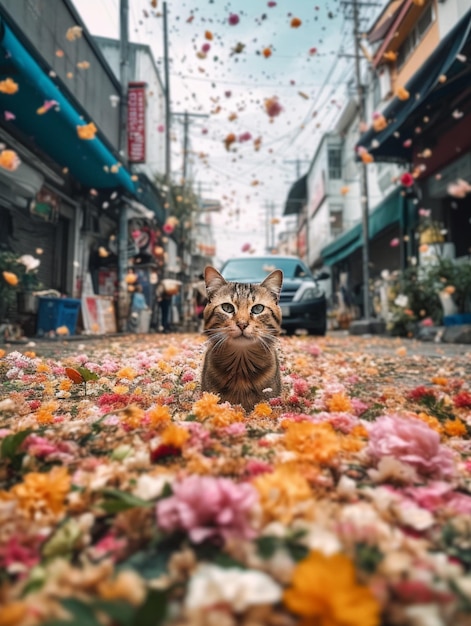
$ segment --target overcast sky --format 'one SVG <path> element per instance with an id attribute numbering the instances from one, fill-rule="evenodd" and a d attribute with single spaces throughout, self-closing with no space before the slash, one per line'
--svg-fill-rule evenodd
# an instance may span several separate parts
<path id="1" fill-rule="evenodd" d="M 208 114 L 208 119 L 194 119 L 191 127 L 190 144 L 194 161 L 192 168 L 195 181 L 202 183 L 206 196 L 220 199 L 224 208 L 220 215 L 213 215 L 218 261 L 240 254 L 243 244 L 249 244 L 258 254 L 265 251 L 267 206 L 274 205 L 274 215 L 281 218 L 286 196 L 299 171 L 304 174 L 324 132 L 331 130 L 346 99 L 345 84 L 354 76 L 352 59 L 343 56 L 343 52 L 352 53 L 352 23 L 344 16 L 340 0 L 279 0 L 272 2 L 265 0 L 167 0 L 168 10 L 172 111 Z M 131 41 L 150 44 L 163 76 L 162 0 L 130 0 L 129 31 Z M 73 0 L 92 34 L 111 37 L 119 37 L 119 0 Z M 174 123 L 178 141 L 172 143 L 172 167 L 176 179 L 182 162 L 180 124 Z M 282 110 L 277 116 L 269 117 L 264 101 L 277 98 Z M 227 150 L 223 141 L 232 132 L 238 139 Z M 255 151 L 254 140 L 261 138 L 259 151 Z M 275 233 L 285 228 L 282 219 Z M 209 156 L 204 161 L 198 156 L 200 152 Z M 210 45 L 206 55 L 202 54 L 205 44 Z M 208 30 L 213 39 L 204 37 Z"/>

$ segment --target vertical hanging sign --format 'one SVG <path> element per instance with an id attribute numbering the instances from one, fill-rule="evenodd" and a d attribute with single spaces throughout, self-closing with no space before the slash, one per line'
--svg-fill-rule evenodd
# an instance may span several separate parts
<path id="1" fill-rule="evenodd" d="M 128 113 L 127 118 L 128 150 L 128 159 L 130 163 L 144 163 L 146 159 L 146 83 L 142 82 L 130 82 L 128 85 Z"/>

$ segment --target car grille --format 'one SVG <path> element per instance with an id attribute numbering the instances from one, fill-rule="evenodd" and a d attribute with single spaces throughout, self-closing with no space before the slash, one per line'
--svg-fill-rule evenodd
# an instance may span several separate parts
<path id="1" fill-rule="evenodd" d="M 281 294 L 280 295 L 280 303 L 287 303 L 292 302 L 294 297 L 296 293 L 296 290 L 282 290 Z"/>

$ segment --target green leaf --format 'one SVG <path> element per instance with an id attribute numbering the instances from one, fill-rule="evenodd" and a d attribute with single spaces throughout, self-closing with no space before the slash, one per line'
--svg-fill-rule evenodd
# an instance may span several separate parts
<path id="1" fill-rule="evenodd" d="M 13 459 L 16 454 L 18 449 L 24 441 L 33 431 L 33 429 L 26 429 L 26 430 L 7 436 L 3 439 L 0 450 L 1 454 L 1 458 L 6 458 Z"/>
<path id="2" fill-rule="evenodd" d="M 261 536 L 256 541 L 258 551 L 261 557 L 267 559 L 272 557 L 275 553 L 278 548 L 281 544 L 279 538 L 271 536 Z"/>
<path id="3" fill-rule="evenodd" d="M 112 619 L 113 623 L 119 624 L 121 626 L 132 626 L 137 625 L 135 618 L 136 608 L 127 602 L 120 600 L 111 601 L 103 600 L 95 600 L 92 605 L 95 611 L 99 611 L 104 613 Z"/>
<path id="4" fill-rule="evenodd" d="M 42 555 L 47 559 L 52 559 L 59 556 L 63 556 L 66 557 L 71 555 L 82 533 L 79 523 L 74 519 L 69 519 L 60 525 L 50 538 L 43 544 Z"/>
<path id="5" fill-rule="evenodd" d="M 98 374 L 95 373 L 86 368 L 82 367 L 76 367 L 75 369 L 78 371 L 83 378 L 85 382 L 98 380 L 99 378 Z"/>
<path id="6" fill-rule="evenodd" d="M 148 593 L 145 601 L 138 609 L 133 620 L 133 626 L 160 626 L 164 621 L 167 615 L 167 593 L 160 590 L 151 589 Z"/>
<path id="7" fill-rule="evenodd" d="M 155 502 L 144 500 L 127 492 L 116 489 L 110 489 L 104 489 L 102 492 L 106 499 L 100 503 L 99 507 L 111 514 L 116 513 L 137 507 L 150 507 L 155 506 Z"/>

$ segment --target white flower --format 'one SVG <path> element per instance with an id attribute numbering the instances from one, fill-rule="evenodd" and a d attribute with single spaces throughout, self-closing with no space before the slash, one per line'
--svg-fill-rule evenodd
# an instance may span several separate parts
<path id="1" fill-rule="evenodd" d="M 282 588 L 265 573 L 253 570 L 243 570 L 235 568 L 223 568 L 208 564 L 202 564 L 195 571 L 190 581 L 185 602 L 186 609 L 195 610 L 220 604 L 229 604 L 235 612 L 242 612 L 253 606 L 263 604 L 273 604 L 279 601 L 282 595 Z"/>
<path id="2" fill-rule="evenodd" d="M 26 269 L 26 272 L 32 271 L 38 268 L 40 264 L 40 260 L 36 258 L 35 258 L 31 255 L 22 255 L 18 260 L 18 262 L 24 265 Z"/>
<path id="3" fill-rule="evenodd" d="M 413 626 L 446 626 L 445 623 L 440 615 L 437 605 L 433 604 L 415 604 L 415 605 L 408 607 L 405 611 L 408 618 L 409 618 L 407 623 Z"/>
<path id="4" fill-rule="evenodd" d="M 394 301 L 394 305 L 395 304 L 400 307 L 403 308 L 407 307 L 409 303 L 408 298 L 408 296 L 404 294 L 399 294 Z"/>
<path id="5" fill-rule="evenodd" d="M 168 474 L 161 474 L 153 476 L 141 474 L 138 479 L 132 494 L 144 500 L 152 500 L 156 498 L 161 494 L 165 484 L 169 482 L 170 478 Z"/>

